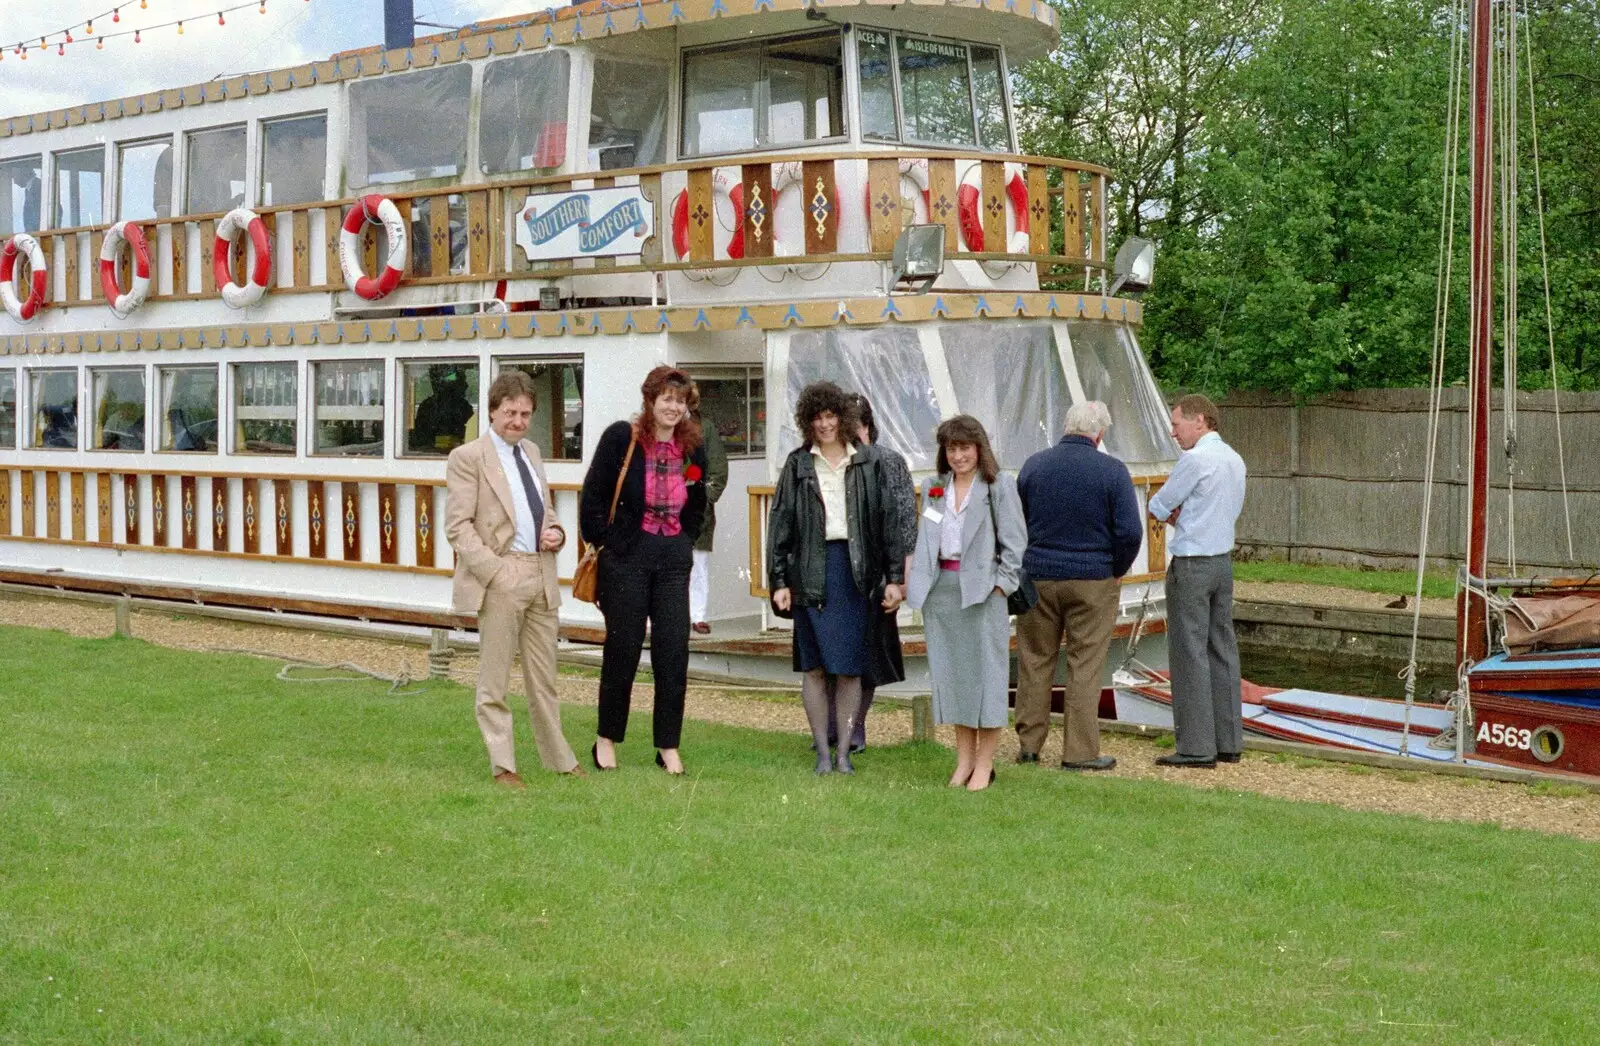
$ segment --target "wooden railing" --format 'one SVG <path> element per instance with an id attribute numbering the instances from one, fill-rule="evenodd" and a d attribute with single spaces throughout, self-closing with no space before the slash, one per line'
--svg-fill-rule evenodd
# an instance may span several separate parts
<path id="1" fill-rule="evenodd" d="M 430 480 L 127 468 L 14 468 L 0 468 L 0 540 L 40 541 L 79 546 L 446 575 L 452 572 L 453 559 L 444 536 L 445 481 Z M 558 516 L 576 519 L 578 484 L 551 483 Z M 571 542 L 558 559 L 565 575 L 577 561 L 576 543 Z"/>
<path id="2" fill-rule="evenodd" d="M 424 285 L 614 273 L 890 259 L 895 239 L 909 218 L 902 208 L 902 174 L 928 183 L 927 222 L 944 226 L 946 258 L 1037 263 L 1042 277 L 1106 268 L 1105 200 L 1108 171 L 1101 167 L 1045 157 L 952 152 L 845 151 L 713 159 L 667 165 L 403 191 L 391 195 L 413 233 L 406 283 Z M 526 194 L 638 185 L 648 204 L 655 231 L 638 256 L 531 263 L 515 245 L 514 229 Z M 259 208 L 273 248 L 271 293 L 326 293 L 345 289 L 339 265 L 340 228 L 351 199 Z M 140 221 L 151 252 L 153 301 L 207 300 L 218 296 L 211 256 L 219 212 Z M 104 302 L 97 263 L 107 224 L 44 231 L 40 235 L 52 273 L 50 296 L 53 304 Z M 804 242 L 776 245 L 772 227 L 775 190 L 802 192 Z M 743 258 L 731 258 L 715 232 L 731 186 L 741 187 Z M 973 186 L 986 250 L 974 253 L 963 242 L 959 196 L 963 179 Z M 687 253 L 680 259 L 673 247 L 673 205 L 681 192 L 685 199 Z M 840 223 L 865 224 L 864 249 L 841 249 Z M 377 231 L 368 225 L 364 245 L 366 272 L 379 271 Z M 244 275 L 244 237 L 239 237 L 233 254 L 235 281 Z M 1018 229 L 1026 229 L 1026 250 L 1011 251 Z M 58 277 L 66 293 L 55 294 Z"/>
<path id="3" fill-rule="evenodd" d="M 1148 516 L 1147 507 L 1150 500 L 1166 481 L 1166 475 L 1153 474 L 1134 476 L 1133 481 L 1146 525 L 1146 538 L 1143 552 L 1144 572 L 1131 573 L 1121 578 L 1125 585 L 1161 580 L 1165 576 L 1166 548 L 1166 525 Z M 767 519 L 776 488 L 769 485 L 752 485 L 747 488 L 749 507 L 749 592 L 754 597 L 765 600 L 771 595 L 766 584 L 766 553 Z"/>

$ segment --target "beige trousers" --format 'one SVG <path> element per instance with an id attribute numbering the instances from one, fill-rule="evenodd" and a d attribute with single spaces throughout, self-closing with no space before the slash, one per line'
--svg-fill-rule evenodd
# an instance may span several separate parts
<path id="1" fill-rule="evenodd" d="M 508 552 L 504 566 L 487 587 L 479 613 L 480 667 L 476 699 L 476 714 L 494 774 L 516 770 L 513 734 L 513 715 L 505 701 L 513 657 L 520 652 L 523 680 L 541 765 L 550 771 L 570 772 L 578 763 L 562 732 L 556 686 L 557 611 L 547 605 L 539 556 Z"/>
<path id="2" fill-rule="evenodd" d="M 1018 668 L 1015 720 L 1021 751 L 1039 753 L 1048 737 L 1051 692 L 1064 636 L 1067 661 L 1064 700 L 1062 761 L 1088 761 L 1099 757 L 1098 711 L 1103 667 L 1114 627 L 1119 600 L 1120 580 L 1112 578 L 1100 580 L 1038 580 L 1039 604 L 1017 620 Z"/>

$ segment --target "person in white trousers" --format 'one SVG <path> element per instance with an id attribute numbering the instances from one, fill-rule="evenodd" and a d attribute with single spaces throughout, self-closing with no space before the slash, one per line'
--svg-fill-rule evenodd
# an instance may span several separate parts
<path id="1" fill-rule="evenodd" d="M 694 544 L 693 562 L 689 583 L 690 618 L 692 631 L 703 636 L 712 631 L 707 619 L 710 584 L 709 561 L 713 546 L 715 522 L 714 506 L 726 487 L 729 475 L 727 454 L 714 420 L 710 421 L 697 414 L 704 440 L 708 467 L 704 482 L 707 501 L 704 522 Z"/>

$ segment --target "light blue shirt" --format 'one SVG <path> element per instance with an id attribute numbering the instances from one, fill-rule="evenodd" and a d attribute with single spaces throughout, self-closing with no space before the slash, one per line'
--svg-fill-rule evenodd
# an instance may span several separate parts
<path id="1" fill-rule="evenodd" d="M 1158 520 L 1167 520 L 1175 509 L 1182 509 L 1170 549 L 1174 557 L 1213 556 L 1231 553 L 1235 542 L 1235 524 L 1243 506 L 1246 484 L 1246 467 L 1241 457 L 1214 432 L 1208 432 L 1197 441 L 1194 447 L 1182 455 L 1170 476 L 1149 503 L 1150 514 Z"/>
<path id="2" fill-rule="evenodd" d="M 516 526 L 516 533 L 509 551 L 525 553 L 533 553 L 539 551 L 539 535 L 520 475 L 513 452 L 513 445 L 506 442 L 491 427 L 490 435 L 497 453 L 511 493 Z M 544 493 L 540 485 L 538 474 L 532 469 L 531 461 L 528 462 L 529 473 L 533 481 L 535 496 L 543 500 Z"/>

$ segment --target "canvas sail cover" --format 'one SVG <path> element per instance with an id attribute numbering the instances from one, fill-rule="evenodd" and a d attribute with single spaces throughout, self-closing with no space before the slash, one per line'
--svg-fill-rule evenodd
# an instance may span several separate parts
<path id="1" fill-rule="evenodd" d="M 1600 647 L 1600 593 L 1546 593 L 1518 596 L 1510 601 L 1506 614 L 1505 647 L 1513 655 L 1549 650 L 1564 650 L 1587 647 Z"/>

